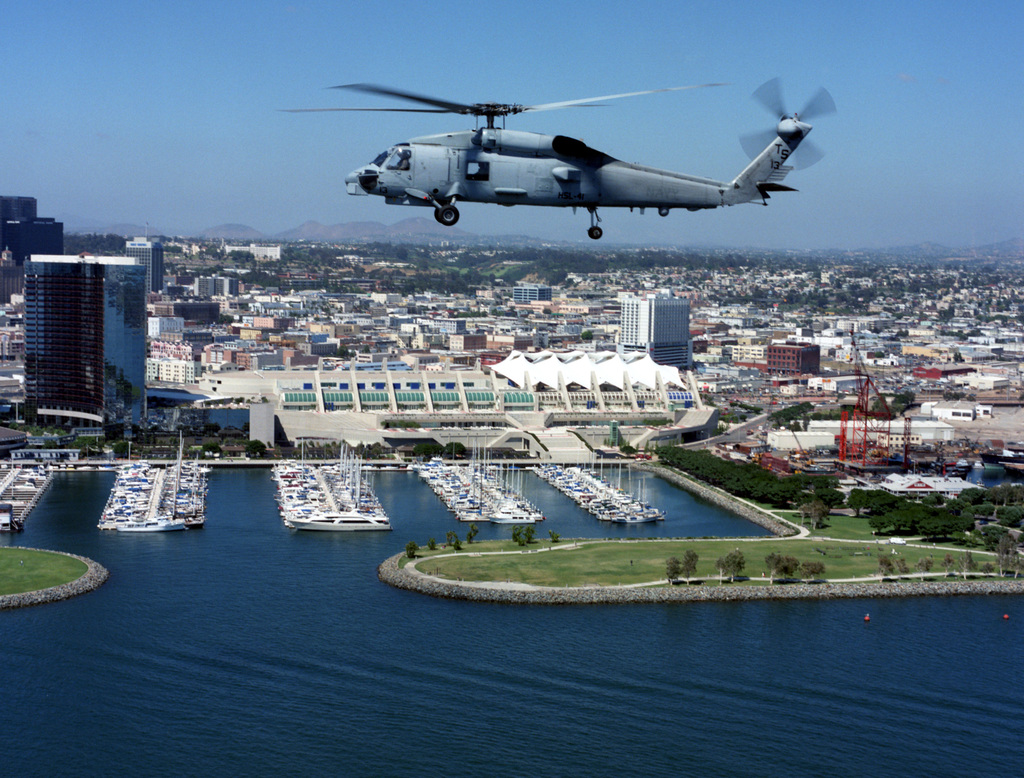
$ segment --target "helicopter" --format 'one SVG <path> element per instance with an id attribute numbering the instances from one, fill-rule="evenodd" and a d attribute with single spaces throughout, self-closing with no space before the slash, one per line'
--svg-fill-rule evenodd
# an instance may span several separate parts
<path id="1" fill-rule="evenodd" d="M 524 113 L 575 107 L 597 107 L 604 101 L 649 94 L 725 85 L 707 84 L 648 90 L 530 106 L 492 102 L 465 104 L 372 84 L 350 84 L 330 87 L 398 98 L 429 107 L 409 108 L 331 108 L 291 109 L 287 112 L 354 111 L 389 111 L 470 115 L 477 118 L 477 128 L 419 137 L 392 146 L 345 177 L 347 194 L 361 196 L 384 196 L 386 204 L 432 206 L 437 223 L 453 227 L 460 219 L 457 201 L 500 204 L 585 208 L 592 219 L 587 235 L 596 240 L 603 236 L 598 207 L 653 209 L 665 217 L 674 209 L 696 211 L 746 203 L 766 204 L 772 193 L 797 191 L 780 183 L 793 168 L 791 157 L 812 129 L 808 119 L 836 112 L 831 95 L 822 87 L 800 112 L 786 113 L 778 78 L 764 83 L 753 95 L 778 121 L 774 129 L 741 137 L 742 146 L 752 160 L 732 181 L 720 181 L 624 162 L 571 137 L 513 130 L 495 126 L 496 119 Z M 814 147 L 803 155 L 805 168 L 824 155 Z"/>

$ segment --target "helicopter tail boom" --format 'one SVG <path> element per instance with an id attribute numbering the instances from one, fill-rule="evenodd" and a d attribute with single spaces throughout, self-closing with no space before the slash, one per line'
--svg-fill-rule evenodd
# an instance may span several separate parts
<path id="1" fill-rule="evenodd" d="M 788 187 L 782 186 L 781 182 L 794 167 L 785 163 L 812 127 L 798 120 L 785 118 L 778 125 L 777 134 L 768 145 L 731 183 L 731 188 L 723 194 L 724 204 L 730 205 L 759 200 L 767 200 L 769 191 L 795 191 Z"/>

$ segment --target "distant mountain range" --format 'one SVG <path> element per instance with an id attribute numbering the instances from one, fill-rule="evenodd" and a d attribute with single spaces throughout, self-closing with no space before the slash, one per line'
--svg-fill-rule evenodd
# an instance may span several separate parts
<path id="1" fill-rule="evenodd" d="M 373 242 L 408 242 L 441 239 L 458 242 L 499 239 L 505 242 L 531 244 L 551 242 L 523 235 L 505 236 L 481 236 L 455 228 L 444 227 L 429 218 L 413 217 L 388 225 L 378 222 L 353 222 L 325 225 L 312 220 L 284 232 L 268 234 L 244 224 L 224 224 L 208 228 L 190 237 L 231 241 L 292 242 L 303 241 L 322 242 L 368 241 Z M 943 259 L 978 259 L 1024 258 L 1024 239 L 1017 238 L 994 244 L 969 248 L 951 247 L 930 243 L 884 248 L 858 249 L 848 252 L 855 254 L 886 255 Z M 178 235 L 154 227 L 129 224 L 107 224 L 66 216 L 57 218 L 64 222 L 66 233 L 117 234 L 128 238 L 146 235 Z"/>
<path id="2" fill-rule="evenodd" d="M 243 224 L 224 224 L 208 228 L 190 237 L 236 241 L 348 241 L 405 240 L 435 238 L 460 239 L 471 239 L 476 237 L 457 228 L 444 227 L 432 219 L 413 217 L 388 225 L 377 222 L 354 222 L 325 225 L 311 220 L 295 228 L 276 234 L 267 234 Z M 80 233 L 114 234 L 129 237 L 148 235 L 173 235 L 154 227 L 129 224 L 113 224 L 105 226 L 81 223 L 68 220 L 65 224 L 65 233 Z"/>
<path id="3" fill-rule="evenodd" d="M 893 247 L 878 249 L 860 249 L 864 253 L 933 258 L 937 259 L 1006 258 L 1024 258 L 1024 239 L 1017 238 L 994 244 L 967 248 L 963 247 L 953 248 L 929 242 L 913 245 Z"/>

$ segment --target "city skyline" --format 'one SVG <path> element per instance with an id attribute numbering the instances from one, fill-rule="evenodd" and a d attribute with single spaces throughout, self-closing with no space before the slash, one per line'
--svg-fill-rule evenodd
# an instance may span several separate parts
<path id="1" fill-rule="evenodd" d="M 420 6 L 399 6 L 386 15 L 371 7 L 323 8 L 269 2 L 204 5 L 189 2 L 156 9 L 116 1 L 93 7 L 55 2 L 17 5 L 4 14 L 14 34 L 4 65 L 8 119 L 1 130 L 5 194 L 37 197 L 41 212 L 70 224 L 148 223 L 167 234 L 195 234 L 219 224 L 238 223 L 272 236 L 304 223 L 396 222 L 430 213 L 345 195 L 343 176 L 396 141 L 473 126 L 467 117 L 424 114 L 286 114 L 284 108 L 398 106 L 395 101 L 326 89 L 332 85 L 366 81 L 458 101 L 497 100 L 530 104 L 689 84 L 729 82 L 725 87 L 629 98 L 601 107 L 510 117 L 510 129 L 571 135 L 622 160 L 728 180 L 747 164 L 736 137 L 774 124 L 748 96 L 766 79 L 781 76 L 789 110 L 798 110 L 820 85 L 830 89 L 840 112 L 816 122 L 811 139 L 827 152 L 823 162 L 786 178 L 799 192 L 777 194 L 768 208 L 740 207 L 659 217 L 603 208 L 605 243 L 640 242 L 800 249 L 875 248 L 931 242 L 952 246 L 983 246 L 1022 237 L 1024 154 L 1016 141 L 1024 110 L 1017 86 L 1024 10 L 1012 7 L 971 9 L 949 2 L 823 7 L 802 3 L 706 5 L 639 4 L 625 17 L 614 3 L 588 5 L 586 25 L 572 26 L 557 6 L 528 3 L 484 16 L 476 4 L 450 2 L 444 15 Z M 586 214 L 564 209 L 465 205 L 459 228 L 477 235 L 525 235 L 585 242 Z"/>

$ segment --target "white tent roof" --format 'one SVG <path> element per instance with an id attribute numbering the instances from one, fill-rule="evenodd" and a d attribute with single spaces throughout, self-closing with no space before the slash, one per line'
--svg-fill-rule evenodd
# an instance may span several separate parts
<path id="1" fill-rule="evenodd" d="M 593 379 L 595 375 L 599 384 L 612 386 L 624 391 L 626 379 L 634 387 L 654 389 L 656 385 L 656 375 L 660 374 L 663 384 L 667 386 L 683 387 L 684 383 L 678 368 L 656 364 L 647 352 L 630 352 L 621 355 L 610 351 L 591 353 L 579 351 L 560 353 L 545 351 L 528 354 L 514 350 L 506 359 L 490 368 L 497 374 L 509 380 L 520 388 L 534 389 L 538 383 L 557 388 L 560 373 L 566 385 L 577 384 L 590 390 L 594 390 Z M 525 386 L 527 373 L 532 386 Z"/>

